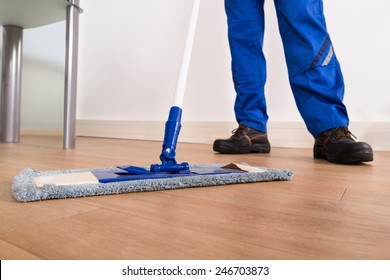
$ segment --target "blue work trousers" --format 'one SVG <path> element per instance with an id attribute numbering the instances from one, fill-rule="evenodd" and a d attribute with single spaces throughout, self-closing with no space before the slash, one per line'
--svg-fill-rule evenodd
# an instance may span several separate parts
<path id="1" fill-rule="evenodd" d="M 290 84 L 297 107 L 310 133 L 315 137 L 325 130 L 340 126 L 348 127 L 349 121 L 346 108 L 343 103 L 344 89 L 344 83 L 340 66 L 335 54 L 330 37 L 327 31 L 324 17 L 322 0 L 274 0 L 278 20 L 279 30 L 282 39 Z M 238 123 L 247 125 L 259 131 L 266 132 L 268 118 L 264 88 L 266 81 L 266 62 L 263 50 L 264 26 L 264 0 L 225 0 L 225 6 L 228 22 L 228 35 L 232 61 L 232 71 L 234 86 L 237 94 L 234 108 L 236 117 Z"/>

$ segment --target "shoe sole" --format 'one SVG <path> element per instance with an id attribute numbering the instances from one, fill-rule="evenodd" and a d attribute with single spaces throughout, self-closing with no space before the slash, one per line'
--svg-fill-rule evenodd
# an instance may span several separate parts
<path id="1" fill-rule="evenodd" d="M 220 153 L 225 154 L 239 154 L 258 153 L 270 153 L 271 149 L 269 145 L 255 144 L 252 145 L 247 147 L 234 147 L 223 145 L 213 146 L 213 150 Z"/>
<path id="2" fill-rule="evenodd" d="M 326 154 L 326 153 L 323 149 L 319 149 L 314 151 L 314 158 L 319 159 L 325 159 L 332 163 L 349 164 L 354 164 L 373 161 L 373 153 L 371 149 L 363 149 L 354 153 L 346 155 L 338 155 Z"/>

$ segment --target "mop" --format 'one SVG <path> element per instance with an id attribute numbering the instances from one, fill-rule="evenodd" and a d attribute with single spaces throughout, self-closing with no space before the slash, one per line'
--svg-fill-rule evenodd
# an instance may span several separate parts
<path id="1" fill-rule="evenodd" d="M 291 180 L 293 173 L 289 170 L 281 170 L 269 168 L 250 166 L 244 163 L 190 165 L 188 162 L 178 163 L 175 158 L 176 154 L 176 147 L 181 127 L 182 106 L 193 44 L 200 5 L 200 0 L 195 0 L 193 6 L 182 59 L 180 71 L 173 100 L 165 126 L 165 132 L 160 159 L 162 164 L 153 164 L 149 167 L 142 167 L 129 165 L 104 168 L 75 169 L 51 171 L 40 171 L 27 168 L 18 173 L 13 180 L 12 193 L 16 200 L 25 202 L 49 199 L 68 198 L 146 191 L 153 191 L 183 188 L 213 186 L 242 183 L 283 180 Z"/>

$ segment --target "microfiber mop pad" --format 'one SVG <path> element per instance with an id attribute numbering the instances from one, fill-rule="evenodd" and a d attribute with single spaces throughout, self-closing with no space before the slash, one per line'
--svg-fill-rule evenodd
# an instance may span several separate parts
<path id="1" fill-rule="evenodd" d="M 286 181 L 292 179 L 293 175 L 292 170 L 280 170 L 276 169 L 259 167 L 260 172 L 251 172 L 220 174 L 200 175 L 158 179 L 150 179 L 127 181 L 123 181 L 108 183 L 90 183 L 62 185 L 47 184 L 39 187 L 35 182 L 35 177 L 50 176 L 58 174 L 74 174 L 84 172 L 116 171 L 118 167 L 110 167 L 108 168 L 82 169 L 76 169 L 49 171 L 40 171 L 29 168 L 24 169 L 15 176 L 12 187 L 12 193 L 16 200 L 24 202 L 52 199 L 71 198 L 125 193 L 167 190 L 195 187 L 216 186 L 220 185 L 269 181 Z M 205 164 L 201 165 L 191 165 L 190 168 L 220 168 L 224 165 L 218 164 L 214 164 L 210 165 Z"/>

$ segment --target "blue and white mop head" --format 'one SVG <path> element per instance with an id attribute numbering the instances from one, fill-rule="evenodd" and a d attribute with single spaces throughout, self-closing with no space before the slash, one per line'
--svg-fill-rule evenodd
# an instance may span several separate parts
<path id="1" fill-rule="evenodd" d="M 292 179 L 293 173 L 290 169 L 282 170 L 260 167 L 251 167 L 245 164 L 241 164 L 247 171 L 240 173 L 216 174 L 201 175 L 156 179 L 149 179 L 104 183 L 100 183 L 88 174 L 92 172 L 111 171 L 115 171 L 120 170 L 116 167 L 88 169 L 76 169 L 49 171 L 40 171 L 29 168 L 24 169 L 15 176 L 12 187 L 12 192 L 15 199 L 22 202 L 26 202 L 52 199 L 71 198 L 125 193 L 167 190 L 195 187 L 216 186 L 222 185 L 274 181 L 288 181 Z M 193 165 L 189 168 L 220 168 L 224 166 L 220 164 L 204 165 Z M 66 179 L 70 174 L 73 180 Z"/>

